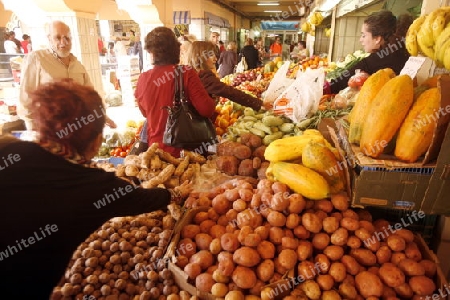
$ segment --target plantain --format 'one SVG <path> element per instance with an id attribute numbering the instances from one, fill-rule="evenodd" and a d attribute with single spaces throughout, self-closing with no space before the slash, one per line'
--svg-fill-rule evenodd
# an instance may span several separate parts
<path id="1" fill-rule="evenodd" d="M 437 10 L 435 19 L 433 21 L 431 26 L 434 40 L 436 42 L 438 38 L 446 26 L 447 22 L 449 18 L 449 13 L 448 9 L 441 8 Z"/>
<path id="2" fill-rule="evenodd" d="M 433 23 L 436 18 L 436 16 L 441 12 L 438 10 L 434 10 L 436 11 L 431 12 L 425 19 L 417 34 L 417 39 L 419 46 L 423 50 L 422 52 L 428 56 L 428 49 L 434 45 L 433 30 Z M 434 55 L 430 57 L 433 59 Z"/>
<path id="3" fill-rule="evenodd" d="M 441 33 L 436 41 L 435 46 L 435 55 L 434 59 L 441 65 L 443 65 L 444 57 L 445 50 L 450 47 L 450 24 L 449 23 Z"/>
<path id="4" fill-rule="evenodd" d="M 413 22 L 410 26 L 407 32 L 405 42 L 406 48 L 408 51 L 412 56 L 416 56 L 418 55 L 417 34 L 427 15 L 423 15 L 413 21 Z"/>
<path id="5" fill-rule="evenodd" d="M 450 47 L 448 47 L 445 51 L 444 55 L 444 59 L 443 63 L 445 68 L 449 70 L 450 70 Z"/>
<path id="6" fill-rule="evenodd" d="M 419 51 L 423 53 L 426 56 L 432 59 L 434 59 L 435 55 L 434 47 L 432 46 L 428 46 L 425 44 L 425 40 L 423 37 L 423 33 L 422 35 L 420 30 L 417 35 L 417 42 Z"/>

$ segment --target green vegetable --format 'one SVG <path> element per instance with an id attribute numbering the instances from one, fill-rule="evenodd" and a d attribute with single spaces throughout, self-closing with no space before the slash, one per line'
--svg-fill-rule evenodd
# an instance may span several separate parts
<path id="1" fill-rule="evenodd" d="M 293 131 L 295 126 L 295 124 L 293 123 L 283 123 L 279 128 L 282 132 L 287 133 L 289 133 Z"/>
<path id="2" fill-rule="evenodd" d="M 267 126 L 260 122 L 256 122 L 255 124 L 254 122 L 253 128 L 255 128 L 264 132 L 267 134 L 272 134 L 272 132 L 271 128 Z"/>
<path id="3" fill-rule="evenodd" d="M 264 138 L 265 134 L 266 136 L 265 132 L 256 128 L 251 128 L 249 131 L 254 134 L 262 138 Z"/>
<path id="4" fill-rule="evenodd" d="M 267 146 L 268 145 L 275 140 L 279 139 L 283 137 L 283 133 L 280 131 L 269 135 L 266 135 L 263 139 L 263 144 Z"/>
<path id="5" fill-rule="evenodd" d="M 262 123 L 267 126 L 279 126 L 283 124 L 284 122 L 282 118 L 280 117 L 274 116 L 270 116 L 270 115 L 262 118 Z"/>

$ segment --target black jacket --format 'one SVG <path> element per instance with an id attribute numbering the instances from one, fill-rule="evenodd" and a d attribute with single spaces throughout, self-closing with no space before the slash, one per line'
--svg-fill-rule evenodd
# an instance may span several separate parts
<path id="1" fill-rule="evenodd" d="M 239 61 L 243 55 L 245 57 L 248 68 L 249 69 L 253 69 L 257 68 L 258 63 L 259 59 L 259 54 L 257 49 L 252 45 L 247 45 L 243 47 L 240 54 Z"/>
<path id="2" fill-rule="evenodd" d="M 17 159 L 0 160 L 0 191 L 1 197 L 0 222 L 0 287 L 3 299 L 48 299 L 53 289 L 62 277 L 74 251 L 93 232 L 112 217 L 134 215 L 164 208 L 170 202 L 170 192 L 164 189 L 154 189 L 146 190 L 134 187 L 129 183 L 116 177 L 113 173 L 108 173 L 100 169 L 88 168 L 67 161 L 48 152 L 35 143 L 16 141 L 0 149 L 0 157 Z M 104 201 L 105 205 L 98 204 L 99 200 Z M 3 135 L 0 139 L 2 145 Z M 109 199 L 109 204 L 105 197 Z"/>
<path id="3" fill-rule="evenodd" d="M 390 68 L 398 75 L 404 66 L 409 57 L 408 53 L 403 42 L 399 40 L 397 43 L 390 44 L 386 47 L 374 53 L 372 53 L 367 57 L 363 59 L 346 72 L 342 73 L 339 77 L 330 82 L 331 93 L 335 94 L 347 87 L 348 81 L 355 73 L 355 70 L 359 69 L 371 75 L 381 69 Z"/>

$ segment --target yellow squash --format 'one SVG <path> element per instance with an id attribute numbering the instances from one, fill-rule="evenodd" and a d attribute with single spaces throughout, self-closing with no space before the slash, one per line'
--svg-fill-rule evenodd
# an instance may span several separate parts
<path id="1" fill-rule="evenodd" d="M 366 117 L 363 127 L 360 143 L 360 149 L 365 155 L 376 158 L 380 155 L 399 129 L 409 111 L 413 101 L 414 89 L 412 79 L 407 75 L 400 75 L 388 81 L 383 87 L 382 87 L 369 107 L 369 112 Z"/>
<path id="2" fill-rule="evenodd" d="M 430 146 L 439 115 L 438 111 L 440 107 L 440 93 L 438 88 L 431 88 L 422 93 L 414 104 L 412 108 L 409 112 L 405 120 L 400 128 L 396 143 L 395 156 L 400 159 L 407 162 L 415 162 L 421 155 L 425 153 Z"/>
<path id="3" fill-rule="evenodd" d="M 271 162 L 284 161 L 289 161 L 297 159 L 301 157 L 303 149 L 310 141 L 314 141 L 323 142 L 324 138 L 322 135 L 310 134 L 312 135 L 304 135 L 288 137 L 276 140 L 270 143 L 265 150 L 264 157 L 265 155 L 265 159 Z"/>
<path id="4" fill-rule="evenodd" d="M 361 137 L 363 125 L 365 121 L 367 114 L 370 113 L 369 108 L 373 100 L 384 85 L 391 79 L 396 76 L 393 70 L 389 68 L 385 68 L 387 69 L 382 69 L 371 75 L 364 83 L 361 89 L 351 113 L 351 119 L 349 131 L 349 142 L 352 143 L 359 144 Z"/>
<path id="5" fill-rule="evenodd" d="M 317 200 L 326 198 L 330 196 L 330 188 L 326 180 L 318 173 L 302 165 L 283 162 L 275 162 L 272 168 L 273 174 L 276 180 L 285 184 L 294 191 L 312 200 Z"/>
<path id="6" fill-rule="evenodd" d="M 329 148 L 321 144 L 312 142 L 307 144 L 303 150 L 302 155 L 302 164 L 307 167 L 317 172 L 325 178 L 329 185 L 331 193 L 336 193 L 344 190 L 344 174 L 343 163 L 337 160 L 335 156 Z"/>

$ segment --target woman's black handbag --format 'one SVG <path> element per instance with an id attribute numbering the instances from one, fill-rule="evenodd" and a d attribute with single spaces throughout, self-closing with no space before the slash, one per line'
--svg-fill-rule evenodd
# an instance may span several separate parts
<path id="1" fill-rule="evenodd" d="M 183 71 L 179 65 L 178 69 L 175 73 L 175 91 L 173 105 L 172 107 L 163 107 L 168 110 L 168 117 L 163 138 L 163 143 L 169 146 L 191 150 L 201 147 L 207 147 L 208 144 L 215 144 L 216 134 L 214 125 L 209 118 L 201 116 L 186 97 L 184 92 L 183 81 Z"/>

